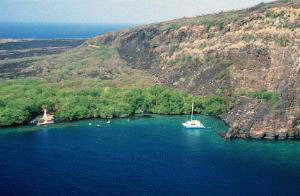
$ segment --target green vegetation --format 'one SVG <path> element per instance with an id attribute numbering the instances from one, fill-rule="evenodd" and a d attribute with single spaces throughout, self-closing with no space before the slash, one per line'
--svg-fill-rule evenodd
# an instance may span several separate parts
<path id="1" fill-rule="evenodd" d="M 247 35 L 244 35 L 242 39 L 244 40 L 242 41 L 246 41 L 244 42 L 248 43 L 252 41 L 255 41 L 256 39 L 254 35 L 250 34 L 245 34 Z"/>
<path id="2" fill-rule="evenodd" d="M 233 64 L 232 60 L 228 57 L 224 60 L 224 64 L 227 68 L 228 67 L 232 65 L 233 65 Z"/>
<path id="3" fill-rule="evenodd" d="M 294 23 L 284 23 L 282 26 L 282 28 L 287 28 L 291 30 L 292 31 L 294 31 L 298 28 L 300 28 L 300 22 L 296 22 Z"/>
<path id="4" fill-rule="evenodd" d="M 264 101 L 270 101 L 271 99 L 272 104 L 272 108 L 275 108 L 277 105 L 280 99 L 280 93 L 276 92 L 269 92 L 265 90 L 262 90 L 258 91 L 245 91 L 239 94 L 242 95 L 257 99 Z"/>
<path id="5" fill-rule="evenodd" d="M 167 63 L 167 64 L 172 66 L 177 64 L 179 61 L 179 59 L 175 59 L 177 60 L 169 60 Z"/>
<path id="6" fill-rule="evenodd" d="M 195 102 L 195 112 L 204 114 L 217 116 L 226 110 L 226 105 L 224 99 L 219 96 L 213 95 L 206 97 L 191 96 L 185 93 L 165 87 L 159 86 L 154 86 L 141 89 L 139 88 L 117 88 L 109 84 L 98 81 L 83 80 L 79 81 L 62 81 L 59 83 L 55 83 L 45 80 L 30 79 L 26 80 L 21 80 L 5 81 L 0 83 L 0 126 L 7 126 L 21 124 L 29 121 L 41 113 L 41 108 L 46 107 L 48 111 L 54 114 L 57 120 L 75 120 L 89 118 L 109 118 L 118 117 L 124 114 L 132 115 L 136 113 L 141 113 L 146 112 L 160 114 L 176 114 L 189 113 L 191 109 L 191 103 Z"/>
<path id="7" fill-rule="evenodd" d="M 200 57 L 195 57 L 194 60 L 196 64 L 199 64 L 201 62 Z"/>
<path id="8" fill-rule="evenodd" d="M 223 20 L 219 20 L 215 22 L 217 23 L 215 24 L 218 28 L 220 31 L 224 29 L 224 21 Z"/>
<path id="9" fill-rule="evenodd" d="M 193 56 L 191 55 L 187 55 L 185 58 L 187 62 L 192 62 L 193 58 Z"/>
<path id="10" fill-rule="evenodd" d="M 278 39 L 275 41 L 275 44 L 279 46 L 284 47 L 288 46 L 288 45 L 290 42 L 288 38 L 283 37 Z"/>
<path id="11" fill-rule="evenodd" d="M 203 49 L 207 47 L 207 43 L 206 42 L 202 42 L 199 47 L 201 48 L 199 49 Z"/>
<path id="12" fill-rule="evenodd" d="M 182 26 L 180 24 L 174 23 L 175 24 L 170 24 L 167 28 L 168 31 L 172 30 L 176 30 L 180 28 Z"/>
<path id="13" fill-rule="evenodd" d="M 100 58 L 100 59 L 104 61 L 106 59 L 110 58 L 111 56 L 111 54 L 109 50 L 108 46 L 102 45 L 101 46 L 98 50 L 98 54 Z"/>
<path id="14" fill-rule="evenodd" d="M 63 71 L 66 72 L 73 70 L 77 68 L 79 68 L 84 67 L 84 63 L 82 62 L 73 62 L 68 64 L 67 64 L 63 67 Z"/>
<path id="15" fill-rule="evenodd" d="M 206 33 L 207 32 L 209 32 L 210 28 L 214 26 L 216 26 L 220 31 L 224 29 L 224 23 L 225 25 L 224 19 L 220 17 L 221 18 L 217 17 L 218 18 L 214 17 L 206 17 L 202 19 L 200 23 L 203 25 L 204 25 Z"/>
<path id="16" fill-rule="evenodd" d="M 182 60 L 181 61 L 181 62 L 192 63 L 193 61 L 193 56 L 190 54 L 182 56 L 182 58 L 178 60 Z M 195 61 L 197 64 L 198 60 L 200 63 L 200 59 L 201 58 L 197 57 L 194 59 L 194 63 Z"/>
<path id="17" fill-rule="evenodd" d="M 271 10 L 267 10 L 265 16 L 269 18 L 274 18 L 283 17 L 285 13 L 284 12 L 284 11 L 279 12 L 281 13 L 275 13 Z"/>
<path id="18" fill-rule="evenodd" d="M 176 45 L 177 46 L 173 46 L 169 48 L 168 52 L 169 56 L 172 56 L 176 50 L 178 46 Z"/>
<path id="19" fill-rule="evenodd" d="M 228 13 L 223 17 L 225 17 L 227 21 L 231 22 L 235 22 L 242 19 L 244 16 L 240 14 L 238 14 L 233 11 Z"/>
<path id="20" fill-rule="evenodd" d="M 176 30 L 183 26 L 190 25 L 198 25 L 200 24 L 205 26 L 205 27 L 206 32 L 209 32 L 210 28 L 214 26 L 217 27 L 220 31 L 224 29 L 226 25 L 236 21 L 240 20 L 246 16 L 247 16 L 247 13 L 241 12 L 232 11 L 228 12 L 221 12 L 217 14 L 213 15 L 208 15 L 193 17 L 183 18 L 172 21 L 172 23 L 166 23 L 162 25 L 159 29 L 161 31 Z"/>
<path id="21" fill-rule="evenodd" d="M 157 48 L 159 46 L 156 42 L 152 41 L 150 44 L 150 47 L 153 49 Z"/>
<path id="22" fill-rule="evenodd" d="M 204 59 L 205 63 L 207 64 L 214 65 L 212 64 L 217 64 L 219 61 L 219 59 L 215 56 L 213 54 L 209 54 L 205 56 Z"/>
<path id="23" fill-rule="evenodd" d="M 225 103 L 225 101 L 223 97 L 216 95 L 212 95 L 207 97 L 206 97 L 202 103 L 202 109 L 203 107 L 202 113 L 206 115 L 209 115 L 216 116 L 224 112 L 226 112 L 225 111 L 227 107 Z"/>
<path id="24" fill-rule="evenodd" d="M 153 39 L 153 33 L 151 32 L 146 32 L 145 35 L 146 39 L 149 40 Z"/>
<path id="25" fill-rule="evenodd" d="M 189 63 L 193 63 L 200 64 L 201 62 L 201 61 L 200 57 L 194 57 L 190 54 L 186 55 L 184 55 L 180 57 L 178 56 L 177 55 L 176 59 L 174 59 L 167 61 L 167 64 L 172 66 L 177 64 L 180 63 L 183 65 Z"/>

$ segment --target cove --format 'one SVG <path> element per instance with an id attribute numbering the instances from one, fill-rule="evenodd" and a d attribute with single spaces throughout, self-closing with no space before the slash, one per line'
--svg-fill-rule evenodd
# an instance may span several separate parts
<path id="1" fill-rule="evenodd" d="M 58 124 L 47 127 L 28 127 L 0 129 L 0 189 L 1 195 L 221 195 L 300 195 L 300 143 L 296 141 L 272 141 L 238 140 L 225 141 L 217 135 L 219 130 L 227 130 L 226 126 L 221 120 L 196 114 L 195 119 L 200 119 L 210 129 L 200 130 L 192 130 L 184 129 L 180 124 L 190 117 L 185 115 L 173 116 L 164 116 L 154 115 L 150 118 L 122 119 L 113 120 L 111 125 L 99 120 L 92 120 Z M 103 126 L 99 129 L 94 125 L 99 124 Z M 88 126 L 88 122 L 92 122 L 93 126 Z"/>

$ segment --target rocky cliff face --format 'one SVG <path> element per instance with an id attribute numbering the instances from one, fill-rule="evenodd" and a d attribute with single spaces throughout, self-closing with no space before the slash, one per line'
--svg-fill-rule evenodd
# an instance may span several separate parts
<path id="1" fill-rule="evenodd" d="M 73 52 L 68 52 L 72 57 L 67 60 L 68 64 L 75 62 L 76 57 L 85 58 L 84 65 L 73 66 L 71 70 L 63 73 L 67 76 L 79 76 L 83 74 L 88 77 L 98 77 L 107 76 L 106 79 L 120 82 L 125 72 L 129 81 L 139 81 L 142 76 L 148 78 L 145 83 L 160 83 L 182 89 L 196 95 L 220 94 L 233 102 L 230 110 L 220 117 L 231 126 L 230 130 L 222 135 L 226 138 L 256 138 L 275 139 L 300 138 L 300 2 L 286 1 L 266 4 L 261 4 L 252 8 L 238 11 L 175 20 L 107 34 L 91 39 Z M 30 67 L 41 69 L 40 75 L 55 73 L 52 70 L 64 67 L 57 59 Z M 101 61 L 94 62 L 86 57 L 95 52 L 94 58 L 101 56 Z"/>

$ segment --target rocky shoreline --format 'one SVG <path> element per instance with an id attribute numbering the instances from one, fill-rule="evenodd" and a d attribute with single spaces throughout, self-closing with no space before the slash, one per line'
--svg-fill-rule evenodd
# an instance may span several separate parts
<path id="1" fill-rule="evenodd" d="M 19 63 L 6 65 L 0 63 L 0 67 L 7 69 L 5 77 L 0 74 L 0 78 L 12 78 L 22 76 L 52 77 L 58 80 L 62 77 L 70 79 L 76 79 L 82 77 L 110 81 L 119 85 L 140 86 L 159 84 L 179 89 L 194 95 L 207 96 L 213 94 L 224 97 L 224 100 L 228 100 L 229 111 L 224 111 L 220 118 L 231 127 L 227 132 L 220 132 L 221 136 L 227 139 L 235 138 L 280 140 L 300 138 L 300 15 L 300 1 L 293 0 L 289 1 L 275 1 L 267 4 L 263 3 L 248 9 L 180 19 L 152 24 L 102 35 L 89 40 L 62 56 L 45 59 L 31 65 L 30 69 L 21 69 Z M 262 96 L 252 97 L 246 94 L 250 92 L 262 92 L 279 96 L 272 96 L 267 99 Z"/>
<path id="2" fill-rule="evenodd" d="M 284 100 L 280 100 L 275 110 L 272 106 L 271 101 L 267 102 L 262 102 L 257 100 L 253 100 L 248 98 L 240 98 L 239 101 L 232 110 L 227 113 L 225 113 L 220 117 L 231 128 L 226 132 L 220 131 L 219 135 L 225 139 L 232 139 L 236 138 L 247 139 L 260 139 L 275 140 L 296 139 L 300 139 L 300 114 L 297 110 L 292 112 L 291 110 L 287 111 L 283 109 Z"/>
<path id="3" fill-rule="evenodd" d="M 226 140 L 231 139 L 257 139 L 276 140 L 296 139 L 300 139 L 300 132 L 298 131 L 285 132 L 263 131 L 259 133 L 252 133 L 241 131 L 236 128 L 231 128 L 227 131 L 229 132 L 220 131 L 218 134 L 218 135 Z"/>

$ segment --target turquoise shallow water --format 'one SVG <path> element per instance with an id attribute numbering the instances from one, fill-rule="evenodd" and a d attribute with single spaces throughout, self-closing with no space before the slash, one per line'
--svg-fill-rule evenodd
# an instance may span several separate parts
<path id="1" fill-rule="evenodd" d="M 197 118 L 203 121 L 206 126 L 212 128 L 201 130 L 189 130 L 182 128 L 181 123 L 188 119 L 188 116 L 154 116 L 150 118 L 125 119 L 113 120 L 112 125 L 100 120 L 92 120 L 58 124 L 48 127 L 26 127 L 1 129 L 0 140 L 0 189 L 1 195 L 118 195 L 269 195 L 300 195 L 300 143 L 296 141 L 249 141 L 239 140 L 225 141 L 217 135 L 218 131 L 227 129 L 223 122 L 216 119 L 198 115 Z M 103 125 L 99 130 L 94 126 L 99 123 Z M 93 122 L 93 126 L 89 127 L 88 122 Z"/>

